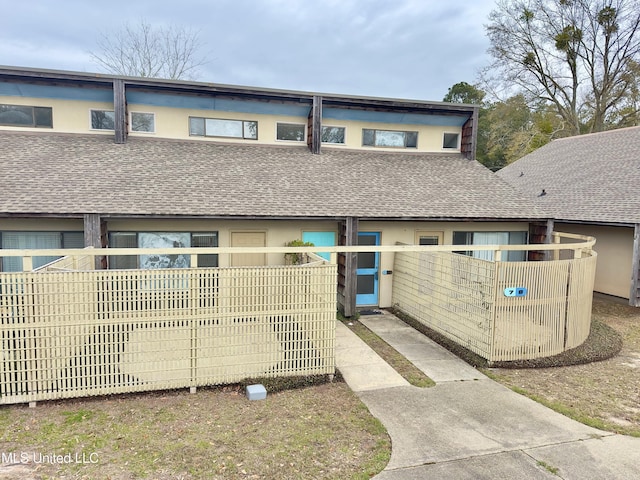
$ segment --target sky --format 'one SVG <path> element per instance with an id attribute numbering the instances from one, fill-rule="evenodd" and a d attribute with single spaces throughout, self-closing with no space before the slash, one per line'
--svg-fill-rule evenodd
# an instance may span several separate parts
<path id="1" fill-rule="evenodd" d="M 203 45 L 199 53 L 207 62 L 198 69 L 196 80 L 214 83 L 326 93 L 435 101 L 441 101 L 451 86 L 459 82 L 476 83 L 479 70 L 489 62 L 485 29 L 494 0 L 118 0 L 91 2 L 84 0 L 0 0 L 3 27 L 0 31 L 0 65 L 91 72 L 103 71 L 91 57 L 100 36 L 120 29 L 126 21 L 133 26 L 143 20 L 153 26 L 180 26 L 197 31 Z"/>

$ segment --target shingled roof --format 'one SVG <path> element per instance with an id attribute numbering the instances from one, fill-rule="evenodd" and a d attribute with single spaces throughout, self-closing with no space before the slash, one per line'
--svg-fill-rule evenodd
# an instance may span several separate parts
<path id="1" fill-rule="evenodd" d="M 628 128 L 556 140 L 539 149 L 497 172 L 497 175 L 521 190 L 541 208 L 551 213 L 558 220 L 576 221 L 591 223 L 630 224 L 640 223 L 640 127 Z"/>
<path id="2" fill-rule="evenodd" d="M 120 216 L 152 215 L 165 216 L 291 218 L 295 217 L 328 218 L 351 216 L 364 218 L 535 219 L 548 218 L 512 187 L 479 164 L 455 154 L 388 153 L 373 151 L 352 151 L 324 148 L 321 155 L 313 155 L 306 147 L 233 144 L 204 141 L 132 137 L 124 144 L 115 144 L 112 136 L 29 132 L 2 132 L 0 136 L 0 214 L 76 215 L 86 213 Z"/>

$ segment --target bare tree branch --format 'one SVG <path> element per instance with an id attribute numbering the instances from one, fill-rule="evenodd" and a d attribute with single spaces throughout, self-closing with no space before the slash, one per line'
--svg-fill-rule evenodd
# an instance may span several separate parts
<path id="1" fill-rule="evenodd" d="M 639 76 L 632 74 L 633 65 L 640 61 L 640 0 L 498 0 L 495 10 L 491 12 L 486 30 L 491 44 L 489 51 L 493 58 L 492 62 L 483 72 L 484 81 L 491 80 L 495 83 L 509 85 L 512 92 L 524 92 L 529 102 L 543 100 L 553 105 L 573 134 L 589 131 L 600 131 L 611 127 L 621 104 L 629 104 L 628 97 Z"/>
<path id="2" fill-rule="evenodd" d="M 205 59 L 199 56 L 199 51 L 202 46 L 199 37 L 199 32 L 180 26 L 154 27 L 142 19 L 138 24 L 133 25 L 126 23 L 117 31 L 103 33 L 97 41 L 97 50 L 90 52 L 92 59 L 100 66 L 109 72 L 121 75 L 173 79 L 192 79 L 196 77 L 198 68 L 206 63 Z"/>

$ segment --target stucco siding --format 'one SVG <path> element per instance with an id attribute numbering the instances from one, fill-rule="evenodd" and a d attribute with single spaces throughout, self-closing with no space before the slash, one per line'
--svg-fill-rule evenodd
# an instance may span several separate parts
<path id="1" fill-rule="evenodd" d="M 602 293 L 628 299 L 629 295 L 632 272 L 632 260 L 634 229 L 630 227 L 621 227 L 559 223 L 555 223 L 555 230 L 565 232 L 593 236 L 597 239 L 594 248 L 598 255 L 594 291 Z"/>

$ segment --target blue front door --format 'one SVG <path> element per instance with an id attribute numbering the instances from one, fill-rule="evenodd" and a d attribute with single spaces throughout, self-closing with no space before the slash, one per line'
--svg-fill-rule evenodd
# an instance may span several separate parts
<path id="1" fill-rule="evenodd" d="M 304 231 L 302 234 L 302 241 L 312 243 L 316 246 L 336 246 L 336 233 L 327 231 Z M 317 252 L 317 254 L 323 258 L 328 261 L 330 260 L 330 252 Z"/>
<path id="2" fill-rule="evenodd" d="M 367 306 L 378 305 L 378 289 L 379 252 L 359 252 L 357 255 L 357 285 L 356 306 Z M 369 245 L 374 246 L 380 244 L 380 232 L 358 232 L 358 245 Z"/>

